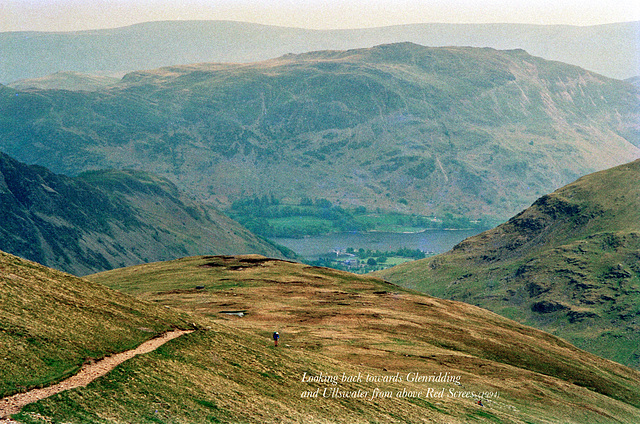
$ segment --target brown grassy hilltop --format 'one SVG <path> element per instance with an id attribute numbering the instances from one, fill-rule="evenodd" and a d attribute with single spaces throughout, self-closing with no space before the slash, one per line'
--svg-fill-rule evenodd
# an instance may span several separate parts
<path id="1" fill-rule="evenodd" d="M 210 322 L 211 329 L 185 338 L 182 350 L 171 355 L 180 363 L 206 361 L 195 378 L 217 383 L 208 388 L 217 406 L 225 410 L 229 421 L 257 422 L 262 407 L 268 410 L 276 405 L 291 412 L 284 416 L 292 422 L 474 422 L 577 422 L 593 423 L 632 422 L 640 411 L 640 373 L 586 353 L 557 338 L 467 304 L 433 298 L 368 277 L 256 256 L 216 256 L 191 258 L 133 267 L 94 275 L 89 278 L 146 300 L 191 312 L 200 319 Z M 339 390 L 361 390 L 371 394 L 377 388 L 394 393 L 392 399 L 301 399 L 302 392 L 332 385 L 303 382 L 304 375 L 400 376 L 403 382 L 339 383 Z M 406 380 L 416 375 L 458 375 L 459 383 L 417 383 Z M 259 400 L 246 405 L 222 388 L 221 378 L 233 379 L 235 393 L 250 393 Z M 398 391 L 437 391 L 445 389 L 443 398 L 395 398 Z M 210 352 L 202 351 L 195 338 L 215 340 Z M 279 348 L 271 347 L 270 335 L 277 329 L 282 336 Z M 466 393 L 471 397 L 447 397 L 451 393 Z M 484 408 L 475 402 L 483 397 Z M 304 410 L 305 420 L 296 414 Z M 184 354 L 190 360 L 177 358 Z"/>
<path id="2" fill-rule="evenodd" d="M 46 386 L 75 371 L 82 362 L 129 349 L 169 327 L 197 329 L 169 342 L 152 352 L 136 356 L 84 387 L 68 390 L 25 407 L 12 418 L 24 423 L 271 423 L 400 423 L 635 423 L 640 411 L 640 376 L 638 372 L 580 350 L 555 337 L 467 304 L 434 298 L 394 286 L 378 279 L 257 256 L 213 256 L 188 258 L 121 269 L 90 276 L 92 283 L 4 254 L 0 256 L 1 378 L 5 395 L 36 386 Z M 270 337 L 275 329 L 281 333 L 280 345 L 276 349 Z M 128 294 L 120 293 L 94 282 L 104 283 Z M 33 382 L 34 371 L 44 376 Z M 64 371 L 51 377 L 51 369 Z"/>

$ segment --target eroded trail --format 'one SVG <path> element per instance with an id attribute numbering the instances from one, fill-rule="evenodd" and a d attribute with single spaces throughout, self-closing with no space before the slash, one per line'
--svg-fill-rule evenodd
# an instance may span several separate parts
<path id="1" fill-rule="evenodd" d="M 165 343 L 180 336 L 193 332 L 192 330 L 175 330 L 167 333 L 143 343 L 135 349 L 106 357 L 94 363 L 83 366 L 77 374 L 55 385 L 39 389 L 33 389 L 27 392 L 17 394 L 0 400 L 0 417 L 7 417 L 20 411 L 20 409 L 26 405 L 48 397 L 66 390 L 85 386 L 94 380 L 106 374 L 120 364 L 136 355 L 148 353 L 156 349 Z M 0 419 L 0 423 L 5 422 Z"/>

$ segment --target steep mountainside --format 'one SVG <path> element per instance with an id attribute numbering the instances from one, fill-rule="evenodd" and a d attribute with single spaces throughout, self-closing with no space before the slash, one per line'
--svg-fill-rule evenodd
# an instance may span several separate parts
<path id="1" fill-rule="evenodd" d="M 405 43 L 360 50 L 317 52 L 253 64 L 198 64 L 128 74 L 117 87 L 92 93 L 32 89 L 24 92 L 0 87 L 0 147 L 21 160 L 46 166 L 57 172 L 74 173 L 96 168 L 129 168 L 149 170 L 170 177 L 184 189 L 224 205 L 241 197 L 271 195 L 297 200 L 303 197 L 326 198 L 338 205 L 357 205 L 415 212 L 508 218 L 539 197 L 587 173 L 624 163 L 640 156 L 640 90 L 631 84 L 603 77 L 572 66 L 533 57 L 521 50 L 505 51 L 469 48 L 431 48 Z"/>
<path id="2" fill-rule="evenodd" d="M 640 369 L 640 160 L 618 167 L 586 176 L 567 186 L 539 199 L 529 208 L 499 227 L 463 241 L 448 253 L 383 271 L 378 275 L 403 286 L 418 289 L 436 296 L 460 300 L 481 306 L 503 315 L 556 334 L 589 351 Z"/>
<path id="3" fill-rule="evenodd" d="M 640 74 L 639 56 L 640 22 L 633 22 L 583 27 L 559 25 L 490 24 L 420 24 L 346 30 L 311 30 L 226 21 L 166 21 L 139 24 L 121 28 L 61 33 L 27 32 L 14 32 L 0 33 L 0 82 L 7 84 L 19 79 L 42 77 L 62 70 L 104 75 L 165 66 L 202 62 L 246 62 L 270 59 L 289 53 L 300 53 L 317 50 L 341 50 L 369 47 L 383 43 L 410 42 L 431 46 L 467 46 L 506 49 L 522 48 L 534 55 L 573 64 L 612 77 L 622 79 Z"/>
<path id="4" fill-rule="evenodd" d="M 143 172 L 125 171 L 92 171 L 75 178 L 54 174 L 42 167 L 25 165 L 0 152 L 0 249 L 43 264 L 80 275 L 107 269 L 146 262 L 170 259 L 197 253 L 249 253 L 258 252 L 278 257 L 283 256 L 279 250 L 254 236 L 238 224 L 213 210 L 190 201 L 169 181 Z"/>

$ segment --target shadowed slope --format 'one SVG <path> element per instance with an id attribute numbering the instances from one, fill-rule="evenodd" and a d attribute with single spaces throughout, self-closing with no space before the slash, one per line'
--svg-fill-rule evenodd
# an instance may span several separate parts
<path id="1" fill-rule="evenodd" d="M 279 257 L 283 254 L 274 246 L 259 239 L 235 222 L 211 208 L 195 203 L 182 193 L 169 181 L 151 174 L 135 171 L 92 171 L 75 178 L 55 174 L 39 166 L 28 166 L 0 153 L 0 213 L 2 220 L 0 227 L 0 249 L 43 264 L 80 275 L 107 269 L 145 262 L 170 259 L 196 253 L 261 253 Z"/>

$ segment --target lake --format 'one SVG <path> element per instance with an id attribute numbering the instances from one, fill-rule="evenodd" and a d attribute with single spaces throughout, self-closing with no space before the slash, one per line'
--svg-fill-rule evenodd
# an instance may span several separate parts
<path id="1" fill-rule="evenodd" d="M 361 233 L 339 233 L 299 238 L 272 238 L 271 240 L 294 251 L 299 255 L 309 260 L 316 260 L 321 256 L 336 250 L 344 250 L 349 247 L 385 251 L 395 251 L 401 248 L 419 249 L 427 253 L 432 252 L 437 254 L 445 252 L 464 239 L 482 232 L 481 230 L 427 230 L 423 232 L 408 233 L 365 232 Z"/>

